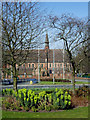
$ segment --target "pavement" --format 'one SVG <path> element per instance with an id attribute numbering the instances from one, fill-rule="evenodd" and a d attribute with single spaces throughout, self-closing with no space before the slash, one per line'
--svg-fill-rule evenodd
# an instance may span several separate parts
<path id="1" fill-rule="evenodd" d="M 72 88 L 74 86 L 71 84 L 66 84 L 68 85 L 63 84 L 59 85 L 36 85 L 38 84 L 34 85 L 27 84 L 21 85 L 23 84 L 18 84 L 17 87 L 19 89 L 23 89 L 24 88 L 28 89 L 33 88 Z M 3 85 L 1 86 L 0 84 L 0 89 L 13 88 L 13 85 Z M 75 88 L 79 88 L 79 86 L 83 86 L 83 84 L 76 84 L 75 87 Z M 85 85 L 90 87 L 90 84 L 84 84 Z"/>
<path id="2" fill-rule="evenodd" d="M 74 86 L 71 84 L 67 84 L 53 85 L 40 85 L 34 84 L 30 85 L 30 82 L 21 82 L 23 83 L 18 83 L 17 88 L 20 89 L 24 88 L 28 89 L 33 88 L 57 88 L 55 87 L 60 88 L 71 88 Z M 4 88 L 4 89 L 9 88 L 13 88 L 13 85 L 2 85 L 0 82 L 0 90 Z M 79 88 L 79 86 L 83 86 L 83 84 L 76 84 L 75 87 L 75 88 Z M 90 81 L 86 80 L 82 80 L 84 79 L 80 80 L 74 80 L 77 81 L 90 82 Z M 85 85 L 90 87 L 90 84 L 84 84 Z"/>

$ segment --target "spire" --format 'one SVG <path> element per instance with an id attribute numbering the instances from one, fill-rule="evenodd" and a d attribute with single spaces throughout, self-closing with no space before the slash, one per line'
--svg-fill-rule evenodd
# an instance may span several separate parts
<path id="1" fill-rule="evenodd" d="M 49 43 L 48 36 L 47 32 L 46 34 L 46 38 L 45 43 Z"/>
<path id="2" fill-rule="evenodd" d="M 45 48 L 49 48 L 49 43 L 48 34 L 46 32 L 46 37 L 45 44 Z"/>

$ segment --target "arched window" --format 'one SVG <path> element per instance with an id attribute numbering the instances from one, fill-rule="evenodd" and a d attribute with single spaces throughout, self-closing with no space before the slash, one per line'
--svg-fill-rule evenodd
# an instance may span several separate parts
<path id="1" fill-rule="evenodd" d="M 23 64 L 23 68 L 25 68 L 25 64 Z"/>
<path id="2" fill-rule="evenodd" d="M 34 64 L 32 64 L 32 68 L 34 68 Z"/>
<path id="3" fill-rule="evenodd" d="M 55 62 L 55 67 L 57 67 L 56 63 Z"/>
<path id="4" fill-rule="evenodd" d="M 51 64 L 50 62 L 50 66 L 51 68 Z"/>
<path id="5" fill-rule="evenodd" d="M 31 67 L 30 63 L 29 65 L 29 69 Z"/>
<path id="6" fill-rule="evenodd" d="M 41 64 L 41 68 L 43 68 L 43 64 Z"/>

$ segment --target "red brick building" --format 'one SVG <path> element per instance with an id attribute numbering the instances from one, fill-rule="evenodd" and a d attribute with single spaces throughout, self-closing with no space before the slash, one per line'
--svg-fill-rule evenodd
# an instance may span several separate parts
<path id="1" fill-rule="evenodd" d="M 21 78 L 25 77 L 29 78 L 32 77 L 36 77 L 37 79 L 38 75 L 38 66 L 39 64 L 40 76 L 43 77 L 48 76 L 52 77 L 53 75 L 53 49 L 49 49 L 49 43 L 48 34 L 46 34 L 45 44 L 45 48 L 44 49 L 40 49 L 38 52 L 38 49 L 30 50 L 30 52 L 29 56 L 24 64 L 22 64 L 19 68 L 18 76 Z M 71 77 L 71 63 L 70 65 L 68 57 L 65 51 L 64 58 L 64 64 L 63 61 L 63 49 L 54 49 L 54 69 L 55 77 L 58 78 L 63 78 L 63 66 L 64 68 L 64 75 L 66 79 L 70 79 Z M 7 65 L 7 68 L 11 67 Z M 18 66 L 17 67 L 18 69 Z"/>
<path id="2" fill-rule="evenodd" d="M 48 34 L 46 34 L 45 45 L 45 49 L 40 49 L 38 53 L 38 50 L 32 50 L 29 55 L 30 56 L 27 60 L 26 63 L 21 66 L 19 70 L 19 74 L 20 78 L 24 77 L 26 75 L 28 77 L 34 77 L 32 76 L 37 77 L 38 75 L 38 66 L 39 64 L 40 70 L 40 76 L 42 77 L 47 76 L 51 76 L 52 78 L 53 72 L 53 49 L 49 49 L 49 43 Z M 71 76 L 71 64 L 69 62 L 68 57 L 65 52 L 64 59 L 64 64 L 63 61 L 63 49 L 54 49 L 54 68 L 55 76 L 58 78 L 63 78 L 63 67 L 64 65 L 64 70 L 65 70 L 64 74 L 65 78 L 69 78 L 70 80 Z M 39 59 L 39 63 L 38 64 L 38 59 Z"/>

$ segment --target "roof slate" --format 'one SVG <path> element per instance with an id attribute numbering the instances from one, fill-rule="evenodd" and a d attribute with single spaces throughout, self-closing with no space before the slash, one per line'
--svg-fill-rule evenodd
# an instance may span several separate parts
<path id="1" fill-rule="evenodd" d="M 29 53 L 26 63 L 38 63 L 38 50 L 31 50 Z M 54 51 L 55 59 L 54 57 L 55 62 L 60 63 L 64 62 L 63 61 L 63 49 L 55 49 Z M 46 57 L 45 53 L 45 49 L 40 49 L 39 51 L 39 55 L 40 63 L 45 63 L 45 55 Z M 53 63 L 53 49 L 49 49 L 48 54 L 48 63 Z M 69 60 L 67 55 L 66 52 L 64 57 L 65 59 L 64 60 L 65 62 L 69 62 Z"/>

